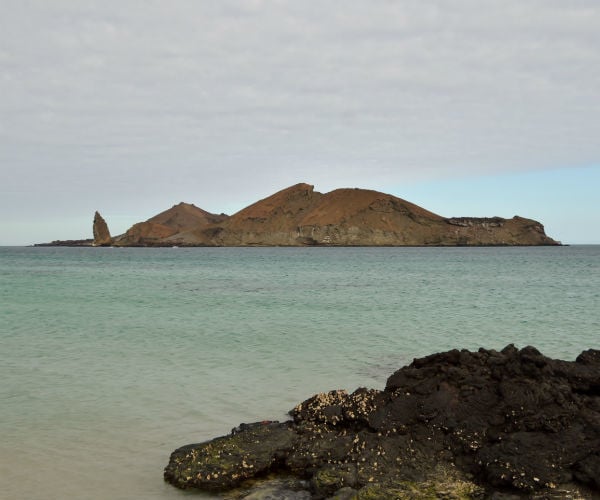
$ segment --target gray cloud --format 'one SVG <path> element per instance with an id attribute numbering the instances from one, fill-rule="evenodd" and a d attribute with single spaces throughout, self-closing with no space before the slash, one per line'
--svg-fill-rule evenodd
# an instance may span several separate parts
<path id="1" fill-rule="evenodd" d="M 345 184 L 382 189 L 387 185 L 426 179 L 594 164 L 600 157 L 600 5 L 594 1 L 326 1 L 93 1 L 4 1 L 0 25 L 0 176 L 3 205 L 30 196 L 32 207 L 68 195 L 73 211 L 113 206 L 115 210 L 131 210 L 138 199 L 153 197 L 153 206 L 185 199 L 210 209 L 228 209 L 223 199 L 245 202 L 297 181 L 315 182 L 322 191 Z"/>

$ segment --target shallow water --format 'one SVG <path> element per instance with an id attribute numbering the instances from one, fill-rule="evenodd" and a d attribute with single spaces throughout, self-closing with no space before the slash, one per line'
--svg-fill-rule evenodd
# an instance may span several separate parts
<path id="1" fill-rule="evenodd" d="M 337 388 L 384 387 L 387 376 L 416 357 L 451 348 L 501 348 L 510 343 L 535 346 L 547 355 L 573 360 L 583 348 L 600 348 L 600 246 L 526 248 L 220 248 L 170 249 L 64 248 L 0 248 L 0 471 L 3 497 L 14 499 L 176 499 L 190 496 L 162 483 L 162 471 L 173 448 L 226 433 L 241 422 L 286 418 L 285 412 L 315 392 Z"/>

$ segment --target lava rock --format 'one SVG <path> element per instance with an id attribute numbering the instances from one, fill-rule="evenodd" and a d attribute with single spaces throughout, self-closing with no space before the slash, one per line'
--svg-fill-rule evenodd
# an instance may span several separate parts
<path id="1" fill-rule="evenodd" d="M 501 351 L 481 349 L 477 352 L 454 350 L 417 359 L 390 376 L 383 391 L 362 388 L 350 394 L 340 390 L 316 395 L 291 409 L 292 421 L 283 423 L 270 422 L 243 424 L 227 436 L 175 450 L 165 471 L 165 480 L 178 487 L 214 491 L 226 491 L 270 474 L 292 475 L 306 482 L 306 492 L 312 499 L 335 498 L 431 498 L 524 497 L 539 498 L 592 497 L 600 494 L 600 351 L 586 350 L 573 362 L 550 359 L 531 346 L 520 349 L 510 345 Z"/>

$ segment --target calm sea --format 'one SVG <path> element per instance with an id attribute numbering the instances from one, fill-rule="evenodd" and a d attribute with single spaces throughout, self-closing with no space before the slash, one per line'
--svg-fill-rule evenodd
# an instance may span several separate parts
<path id="1" fill-rule="evenodd" d="M 318 391 L 362 386 L 382 388 L 388 375 L 417 356 L 452 348 L 501 348 L 510 343 L 535 346 L 547 355 L 573 360 L 583 348 L 600 348 L 600 246 L 526 248 L 229 248 L 207 249 L 57 248 L 0 248 L 0 497 L 10 499 L 176 499 L 190 496 L 162 483 L 162 471 L 173 448 L 224 434 L 241 422 L 285 418 L 286 411 Z"/>

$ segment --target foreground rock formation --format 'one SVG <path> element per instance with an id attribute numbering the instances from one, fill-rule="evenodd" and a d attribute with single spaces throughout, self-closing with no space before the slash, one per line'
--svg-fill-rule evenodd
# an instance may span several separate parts
<path id="1" fill-rule="evenodd" d="M 547 236 L 540 222 L 516 216 L 511 219 L 494 218 L 445 218 L 394 196 L 374 191 L 359 189 L 339 189 L 325 194 L 317 193 L 309 184 L 297 184 L 274 194 L 247 207 L 231 216 L 212 214 L 194 206 L 182 203 L 144 222 L 136 224 L 123 235 L 113 239 L 116 246 L 291 246 L 314 245 L 337 246 L 438 246 L 474 245 L 553 245 L 560 244 Z"/>
<path id="2" fill-rule="evenodd" d="M 229 435 L 207 442 L 183 447 L 173 452 L 164 473 L 165 480 L 180 488 L 219 492 L 229 491 L 228 498 L 274 498 L 303 499 L 482 498 L 600 498 L 600 350 L 586 350 L 573 362 L 549 359 L 530 346 L 520 350 L 511 345 L 500 351 L 481 349 L 477 352 L 455 350 L 414 360 L 412 364 L 397 371 L 388 380 L 384 391 L 360 388 L 351 395 L 342 390 L 319 394 L 298 405 L 291 411 L 292 421 L 243 424 Z M 258 488 L 252 481 L 260 480 Z"/>

